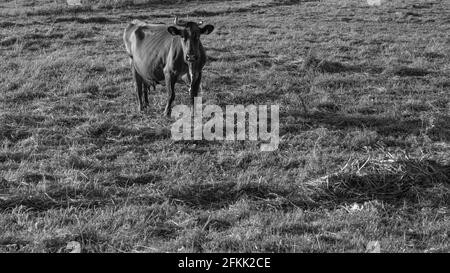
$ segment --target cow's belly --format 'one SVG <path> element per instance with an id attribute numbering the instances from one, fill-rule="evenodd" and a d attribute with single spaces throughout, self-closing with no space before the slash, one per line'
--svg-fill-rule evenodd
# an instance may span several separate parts
<path id="1" fill-rule="evenodd" d="M 135 68 L 139 75 L 149 84 L 158 84 L 165 85 L 165 81 L 164 68 L 158 67 L 154 67 L 151 69 L 135 64 Z M 179 83 L 190 84 L 191 79 L 189 73 L 183 71 L 181 75 L 178 76 L 178 78 L 177 82 Z"/>
<path id="2" fill-rule="evenodd" d="M 160 83 L 165 81 L 164 72 L 164 68 L 163 64 L 152 63 L 146 64 L 144 62 L 134 61 L 134 66 L 137 72 L 145 81 L 149 82 L 153 82 Z"/>

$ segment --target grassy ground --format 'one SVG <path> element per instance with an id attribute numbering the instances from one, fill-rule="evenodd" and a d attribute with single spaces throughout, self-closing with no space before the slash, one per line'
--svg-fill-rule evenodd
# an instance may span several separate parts
<path id="1" fill-rule="evenodd" d="M 0 252 L 66 252 L 68 242 L 79 241 L 84 252 L 365 252 L 368 242 L 378 241 L 382 252 L 449 252 L 450 202 L 450 10 L 448 1 L 390 1 L 378 7 L 368 7 L 364 1 L 175 1 L 169 5 L 134 1 L 84 1 L 84 7 L 68 8 L 60 1 L 2 1 L 0 7 Z M 280 104 L 280 144 L 278 151 L 261 153 L 257 142 L 171 141 L 169 131 L 172 121 L 161 117 L 167 96 L 161 86 L 150 97 L 152 108 L 145 113 L 139 112 L 128 62 L 121 39 L 122 30 L 133 19 L 170 23 L 175 13 L 214 24 L 217 30 L 202 39 L 210 59 L 204 71 L 203 102 L 213 104 Z M 188 103 L 187 87 L 178 86 L 175 104 Z"/>

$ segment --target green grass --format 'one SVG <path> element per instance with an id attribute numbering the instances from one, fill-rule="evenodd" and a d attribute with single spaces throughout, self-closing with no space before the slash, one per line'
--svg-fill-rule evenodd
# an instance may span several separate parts
<path id="1" fill-rule="evenodd" d="M 450 158 L 450 106 L 449 5 L 444 1 L 391 1 L 379 7 L 369 7 L 361 1 L 178 1 L 164 6 L 152 1 L 129 3 L 125 1 L 86 1 L 82 8 L 68 8 L 60 1 L 18 1 L 0 3 L 0 251 L 9 252 L 66 252 L 69 241 L 79 241 L 83 252 L 365 252 L 368 242 L 379 241 L 382 252 L 449 252 Z M 133 19 L 170 23 L 175 13 L 215 25 L 215 31 L 202 39 L 210 59 L 204 70 L 202 102 L 212 104 L 280 104 L 280 146 L 276 152 L 260 152 L 259 143 L 244 141 L 235 142 L 175 141 L 170 139 L 171 120 L 162 117 L 166 97 L 164 87 L 159 87 L 150 96 L 151 108 L 144 113 L 139 112 L 128 61 L 121 38 L 123 28 Z M 178 85 L 175 104 L 189 104 L 187 87 Z"/>

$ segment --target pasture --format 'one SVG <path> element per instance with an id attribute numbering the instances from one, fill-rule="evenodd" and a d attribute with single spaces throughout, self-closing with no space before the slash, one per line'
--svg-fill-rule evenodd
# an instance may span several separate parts
<path id="1" fill-rule="evenodd" d="M 4 0 L 0 7 L 0 252 L 69 252 L 72 241 L 80 243 L 82 252 L 366 252 L 369 243 L 378 242 L 382 252 L 449 252 L 450 200 L 450 3 L 446 1 L 387 1 L 378 6 L 369 6 L 365 0 L 331 1 L 256 0 L 246 1 L 130 1 L 84 0 L 81 7 L 69 7 L 61 0 Z M 201 38 L 209 59 L 203 71 L 202 90 L 203 103 L 221 105 L 278 104 L 280 108 L 280 145 L 275 152 L 260 152 L 260 141 L 173 141 L 169 135 L 173 120 L 163 116 L 166 94 L 165 88 L 160 86 L 150 92 L 150 109 L 139 111 L 128 58 L 122 40 L 123 29 L 134 19 L 172 24 L 174 14 L 216 26 L 214 32 Z M 177 85 L 174 105 L 189 104 L 188 86 Z"/>

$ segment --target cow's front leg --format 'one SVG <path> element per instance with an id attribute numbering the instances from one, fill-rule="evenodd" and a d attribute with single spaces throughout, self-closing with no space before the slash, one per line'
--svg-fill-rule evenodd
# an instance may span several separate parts
<path id="1" fill-rule="evenodd" d="M 195 97 L 197 97 L 199 92 L 202 75 L 201 71 L 196 73 L 193 73 L 192 78 L 190 89 L 190 90 L 191 105 L 195 105 L 194 104 Z"/>
<path id="2" fill-rule="evenodd" d="M 175 98 L 175 91 L 174 89 L 177 78 L 177 75 L 176 75 L 169 73 L 165 73 L 165 78 L 166 86 L 168 94 L 168 98 L 164 114 L 166 117 L 170 117 L 171 113 L 172 104 Z"/>

